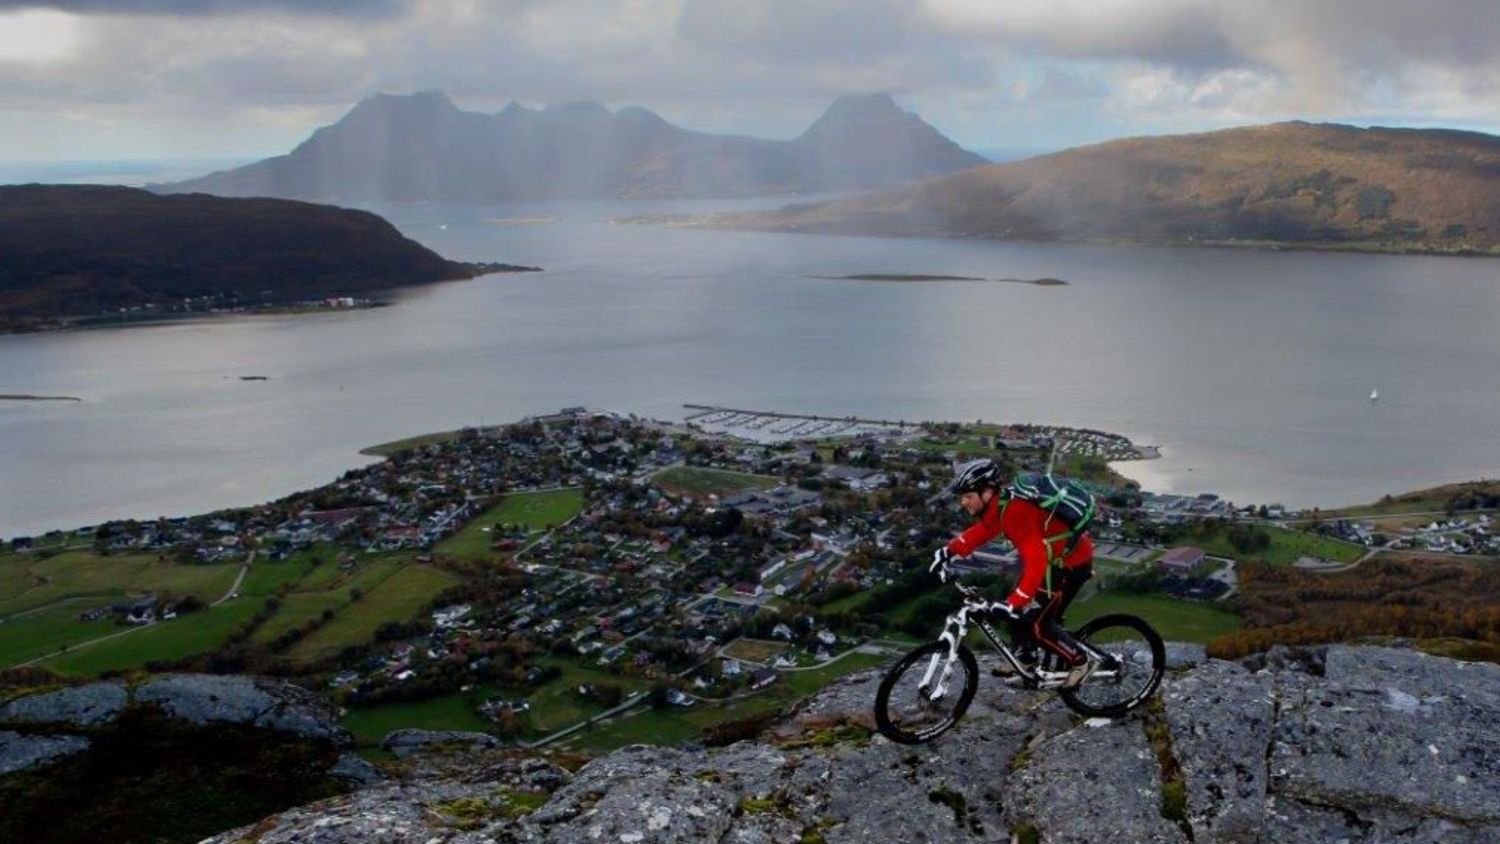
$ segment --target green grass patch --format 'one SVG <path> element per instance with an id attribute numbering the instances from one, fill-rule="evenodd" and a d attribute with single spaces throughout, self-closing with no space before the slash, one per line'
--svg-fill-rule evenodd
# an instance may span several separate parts
<path id="1" fill-rule="evenodd" d="M 1381 516 L 1420 512 L 1433 513 L 1443 513 L 1451 505 L 1456 504 L 1460 507 L 1474 506 L 1476 498 L 1492 498 L 1500 494 L 1500 480 L 1482 480 L 1451 484 L 1409 492 L 1398 495 L 1388 495 L 1376 502 L 1366 505 L 1325 510 L 1322 514 L 1324 518 Z M 1462 514 L 1464 510 L 1457 510 L 1457 514 Z"/>
<path id="2" fill-rule="evenodd" d="M 734 658 L 759 663 L 767 663 L 789 647 L 786 642 L 740 638 L 729 644 L 724 650 L 725 654 Z"/>
<path id="3" fill-rule="evenodd" d="M 104 598 L 152 592 L 168 592 L 179 596 L 194 595 L 208 602 L 219 599 L 232 583 L 240 566 L 236 564 L 197 565 L 171 562 L 153 555 L 137 554 L 103 555 L 90 551 L 64 551 L 44 558 L 34 554 L 8 556 L 0 561 L 0 617 L 71 598 L 86 596 Z"/>
<path id="4" fill-rule="evenodd" d="M 1189 544 L 1200 548 L 1210 555 L 1221 556 L 1243 561 L 1258 561 L 1276 565 L 1289 565 L 1304 556 L 1351 563 L 1366 553 L 1366 549 L 1354 544 L 1313 534 L 1272 527 L 1264 529 L 1271 539 L 1267 549 L 1247 553 L 1239 550 L 1230 542 L 1226 533 L 1221 531 L 1210 536 L 1197 535 L 1185 540 L 1184 544 Z"/>
<path id="5" fill-rule="evenodd" d="M 604 753 L 630 744 L 674 745 L 701 738 L 704 728 L 782 709 L 809 695 L 816 693 L 835 679 L 861 669 L 884 663 L 885 657 L 853 653 L 823 668 L 797 672 L 782 672 L 777 682 L 760 693 L 725 706 L 701 702 L 688 709 L 640 710 L 606 724 L 582 731 L 566 740 L 567 746 Z"/>
<path id="6" fill-rule="evenodd" d="M 456 442 L 460 439 L 462 431 L 453 431 L 432 433 L 391 441 L 361 449 L 360 454 L 381 457 L 388 457 L 406 450 L 433 444 Z"/>
<path id="7" fill-rule="evenodd" d="M 1205 643 L 1219 636 L 1237 631 L 1243 627 L 1243 620 L 1237 615 L 1212 606 L 1158 595 L 1137 595 L 1114 592 L 1099 592 L 1089 598 L 1075 602 L 1067 611 L 1067 620 L 1069 628 L 1076 628 L 1097 617 L 1112 613 L 1126 613 L 1142 617 L 1167 640 Z"/>
<path id="8" fill-rule="evenodd" d="M 223 646 L 232 631 L 255 614 L 261 605 L 255 601 L 236 600 L 206 611 L 191 614 L 152 626 L 106 642 L 86 646 L 43 662 L 43 666 L 63 674 L 86 677 L 94 676 L 104 671 L 142 667 L 151 661 L 171 661 L 198 654 L 216 651 Z"/>
<path id="9" fill-rule="evenodd" d="M 125 629 L 114 625 L 108 618 L 84 623 L 78 619 L 79 613 L 93 605 L 93 601 L 81 600 L 38 612 L 0 621 L 0 667 L 8 667 L 49 654 L 64 646 L 72 646 Z"/>
<path id="10" fill-rule="evenodd" d="M 350 708 L 343 722 L 360 746 L 377 746 L 384 737 L 394 730 L 412 728 L 420 729 L 488 732 L 493 725 L 477 713 L 475 701 L 467 694 L 453 694 L 422 701 L 385 703 L 373 706 Z"/>
<path id="11" fill-rule="evenodd" d="M 565 659 L 548 656 L 539 661 L 541 665 L 556 667 L 563 672 L 561 677 L 546 684 L 528 697 L 531 707 L 528 714 L 531 736 L 539 737 L 569 726 L 607 710 L 603 705 L 579 697 L 575 692 L 579 685 L 588 683 L 620 686 L 625 695 L 648 688 L 649 683 L 644 679 L 613 674 L 604 670 Z"/>
<path id="12" fill-rule="evenodd" d="M 800 697 L 810 695 L 819 691 L 834 680 L 856 671 L 881 665 L 888 661 L 889 657 L 879 655 L 854 652 L 848 654 L 825 666 L 814 669 L 782 672 L 780 682 L 784 682 Z"/>
<path id="13" fill-rule="evenodd" d="M 582 489 L 573 488 L 540 492 L 507 494 L 502 501 L 477 517 L 464 528 L 435 547 L 437 553 L 463 560 L 483 559 L 494 555 L 490 547 L 496 535 L 493 530 L 496 525 L 518 525 L 532 531 L 551 529 L 574 517 L 583 509 Z"/>
<path id="14" fill-rule="evenodd" d="M 673 467 L 656 474 L 652 480 L 656 485 L 669 492 L 680 494 L 703 495 L 727 495 L 750 489 L 766 489 L 779 484 L 781 479 L 769 476 L 725 470 L 696 467 Z"/>
<path id="15" fill-rule="evenodd" d="M 372 640 L 376 629 L 385 622 L 409 620 L 458 579 L 447 572 L 424 567 L 408 566 L 385 578 L 359 600 L 348 605 L 331 621 L 297 644 L 289 653 L 294 661 L 311 662 L 337 654 L 348 646 L 362 644 Z"/>
<path id="16" fill-rule="evenodd" d="M 336 592 L 313 592 L 309 593 L 293 593 L 284 597 L 276 612 L 256 629 L 250 639 L 256 642 L 269 643 L 287 631 L 297 628 L 309 621 L 320 618 L 326 610 L 337 612 L 347 604 L 347 596 Z"/>

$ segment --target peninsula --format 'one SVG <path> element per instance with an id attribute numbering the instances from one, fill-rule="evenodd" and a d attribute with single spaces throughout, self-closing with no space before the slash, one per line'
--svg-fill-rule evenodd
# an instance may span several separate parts
<path id="1" fill-rule="evenodd" d="M 453 262 L 402 235 L 387 220 L 365 211 L 273 199 L 226 199 L 199 194 L 162 196 L 140 189 L 103 186 L 21 185 L 0 188 L 0 331 L 63 327 L 83 320 L 157 318 L 167 315 L 321 304 L 344 307 L 391 288 L 531 269 L 506 264 Z"/>

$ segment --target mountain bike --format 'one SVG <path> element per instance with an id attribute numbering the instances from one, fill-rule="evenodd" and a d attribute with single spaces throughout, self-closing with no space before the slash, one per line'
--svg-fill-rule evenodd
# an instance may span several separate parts
<path id="1" fill-rule="evenodd" d="M 1076 688 L 1062 688 L 1068 671 L 1058 656 L 1048 653 L 1034 666 L 1027 663 L 992 628 L 987 602 L 977 589 L 963 585 L 955 576 L 951 582 L 963 595 L 963 605 L 947 619 L 939 640 L 916 648 L 897 662 L 883 678 L 876 695 L 875 716 L 880 733 L 902 745 L 929 742 L 956 725 L 976 695 L 979 668 L 975 655 L 965 642 L 971 623 L 978 628 L 1015 672 L 1012 678 L 1026 689 L 1056 689 L 1066 705 L 1083 716 L 1116 718 L 1125 715 L 1145 702 L 1157 689 L 1165 668 L 1165 649 L 1160 635 L 1144 620 L 1128 614 L 1103 615 L 1070 632 L 1096 667 Z"/>

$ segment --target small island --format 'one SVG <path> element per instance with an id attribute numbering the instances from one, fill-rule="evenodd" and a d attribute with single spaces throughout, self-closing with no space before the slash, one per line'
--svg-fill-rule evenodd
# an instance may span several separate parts
<path id="1" fill-rule="evenodd" d="M 1070 284 L 1069 282 L 1061 279 L 1050 277 L 1044 277 L 1036 279 L 1025 279 L 1007 278 L 997 279 L 996 281 L 1004 283 L 1027 284 L 1038 286 L 1066 286 Z"/>
<path id="2" fill-rule="evenodd" d="M 1011 278 L 990 279 L 977 277 L 942 274 L 867 273 L 857 273 L 837 276 L 819 275 L 809 275 L 808 278 L 823 280 L 842 280 L 900 282 L 931 282 L 950 281 L 1028 284 L 1040 286 L 1064 286 L 1070 283 L 1058 278 L 1046 277 L 1032 280 Z"/>
<path id="3" fill-rule="evenodd" d="M 64 401 L 81 402 L 82 398 L 71 396 L 52 396 L 21 394 L 0 394 L 0 401 Z"/>

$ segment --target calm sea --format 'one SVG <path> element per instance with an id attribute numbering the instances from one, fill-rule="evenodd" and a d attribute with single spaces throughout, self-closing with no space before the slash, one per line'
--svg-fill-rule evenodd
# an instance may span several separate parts
<path id="1" fill-rule="evenodd" d="M 409 236 L 452 258 L 542 265 L 547 273 L 495 276 L 414 290 L 388 308 L 326 315 L 222 318 L 175 324 L 0 337 L 0 392 L 75 395 L 82 403 L 0 403 L 0 537 L 82 525 L 108 518 L 187 514 L 263 501 L 328 481 L 361 462 L 360 447 L 421 432 L 502 421 L 574 404 L 681 419 L 683 402 L 884 418 L 1052 422 L 1112 430 L 1162 448 L 1163 459 L 1121 467 L 1157 491 L 1217 492 L 1241 503 L 1279 501 L 1292 506 L 1350 504 L 1429 484 L 1500 473 L 1500 261 L 1199 249 L 1102 247 L 718 232 L 610 224 L 619 215 L 743 207 L 756 203 L 576 203 L 514 206 L 427 203 L 375 208 Z M 1064 278 L 1070 286 L 832 281 L 807 278 L 865 272 Z"/>

